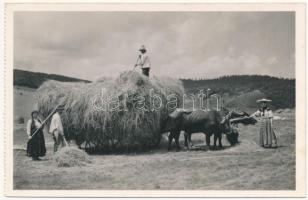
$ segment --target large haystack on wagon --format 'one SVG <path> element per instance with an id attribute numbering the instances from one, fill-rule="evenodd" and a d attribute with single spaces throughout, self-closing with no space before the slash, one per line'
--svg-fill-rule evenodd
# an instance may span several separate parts
<path id="1" fill-rule="evenodd" d="M 78 145 L 85 142 L 87 150 L 92 149 L 105 152 L 123 152 L 136 151 L 150 149 L 158 145 L 161 139 L 161 128 L 163 121 L 167 119 L 168 114 L 178 107 L 182 106 L 183 91 L 183 87 L 180 81 L 169 78 L 163 78 L 155 77 L 151 79 L 137 72 L 131 71 L 122 73 L 116 80 L 104 79 L 91 83 L 62 83 L 54 81 L 45 82 L 37 91 L 37 100 L 39 111 L 45 118 L 57 104 L 63 104 L 65 108 L 62 119 L 63 121 L 65 134 L 68 139 L 75 139 Z M 167 103 L 171 100 L 173 105 Z"/>

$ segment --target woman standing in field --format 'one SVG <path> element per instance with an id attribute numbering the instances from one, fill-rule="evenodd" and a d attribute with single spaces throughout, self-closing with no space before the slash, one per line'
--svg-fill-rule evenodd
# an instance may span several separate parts
<path id="1" fill-rule="evenodd" d="M 40 157 L 45 156 L 46 152 L 45 141 L 43 131 L 43 127 L 40 120 L 38 118 L 38 111 L 33 111 L 31 114 L 31 119 L 28 120 L 27 125 L 27 130 L 28 140 L 29 138 L 27 145 L 27 156 L 32 157 L 32 159 L 36 161 L 40 160 L 39 156 Z"/>
<path id="2" fill-rule="evenodd" d="M 257 102 L 261 103 L 261 107 L 259 110 L 252 114 L 252 116 L 261 118 L 260 119 L 260 133 L 259 131 L 260 137 L 260 143 L 259 141 L 260 146 L 264 147 L 265 148 L 276 148 L 277 146 L 277 138 L 273 128 L 273 122 L 272 124 L 273 118 L 273 113 L 272 111 L 267 105 L 268 102 L 271 102 L 271 100 L 266 99 L 262 99 L 257 101 Z"/>

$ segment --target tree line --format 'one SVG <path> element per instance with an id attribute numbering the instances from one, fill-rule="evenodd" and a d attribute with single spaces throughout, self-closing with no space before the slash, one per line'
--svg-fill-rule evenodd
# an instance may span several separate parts
<path id="1" fill-rule="evenodd" d="M 41 84 L 47 80 L 54 80 L 64 82 L 91 82 L 89 81 L 75 78 L 59 75 L 53 74 L 49 74 L 37 72 L 33 72 L 16 69 L 14 69 L 14 73 L 13 76 L 14 80 L 13 84 L 18 86 L 22 86 L 36 89 L 36 88 L 40 87 Z"/>
<path id="2" fill-rule="evenodd" d="M 234 75 L 230 76 L 224 76 L 219 78 L 213 79 L 201 79 L 197 80 L 187 79 L 181 79 L 184 85 L 186 92 L 191 93 L 198 93 L 200 89 L 204 89 L 211 88 L 211 93 L 215 93 L 221 95 L 237 96 L 246 93 L 258 90 L 265 94 L 265 97 L 273 100 L 272 105 L 276 108 L 295 108 L 295 92 L 296 94 L 295 85 L 295 79 L 279 78 L 270 76 L 256 75 Z"/>

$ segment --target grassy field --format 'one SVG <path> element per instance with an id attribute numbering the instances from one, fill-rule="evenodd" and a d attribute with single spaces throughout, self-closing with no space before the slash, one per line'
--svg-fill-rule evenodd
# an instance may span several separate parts
<path id="1" fill-rule="evenodd" d="M 295 190 L 295 121 L 293 109 L 288 113 L 281 113 L 280 116 L 286 118 L 282 120 L 275 120 L 274 124 L 278 138 L 279 147 L 275 149 L 263 149 L 258 146 L 258 124 L 254 126 L 239 126 L 241 143 L 234 147 L 230 147 L 224 137 L 223 141 L 224 149 L 222 150 L 175 151 L 167 152 L 167 139 L 164 135 L 163 140 L 158 148 L 150 152 L 134 154 L 110 155 L 90 155 L 92 163 L 81 167 L 60 168 L 56 166 L 53 160 L 52 143 L 51 135 L 45 134 L 47 154 L 41 162 L 34 162 L 26 156 L 24 150 L 27 139 L 25 131 L 25 124 L 14 124 L 14 189 L 41 189 L 45 190 L 54 189 L 122 189 L 163 189 L 191 189 L 238 190 L 242 189 L 257 190 Z M 23 116 L 27 120 L 33 105 L 33 90 L 27 90 L 23 88 L 15 88 L 14 95 L 14 117 Z M 204 134 L 194 134 L 192 138 L 194 144 L 204 145 Z M 183 148 L 183 135 L 181 135 L 181 145 Z"/>

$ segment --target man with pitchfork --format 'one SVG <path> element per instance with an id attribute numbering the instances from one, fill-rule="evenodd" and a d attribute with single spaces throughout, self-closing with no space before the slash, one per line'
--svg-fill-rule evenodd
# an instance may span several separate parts
<path id="1" fill-rule="evenodd" d="M 52 134 L 54 141 L 54 152 L 56 152 L 58 150 L 59 146 L 63 147 L 67 145 L 66 139 L 65 139 L 63 127 L 61 119 L 61 115 L 64 109 L 64 107 L 62 106 L 58 106 L 60 107 L 57 107 L 55 112 L 52 117 L 50 125 L 49 133 Z"/>
<path id="2" fill-rule="evenodd" d="M 142 70 L 143 75 L 147 76 L 148 77 L 149 77 L 149 73 L 151 66 L 150 59 L 146 52 L 147 52 L 147 51 L 144 45 L 143 44 L 139 50 L 141 53 L 138 57 L 137 61 L 135 65 L 136 68 L 137 66 L 141 68 Z"/>

